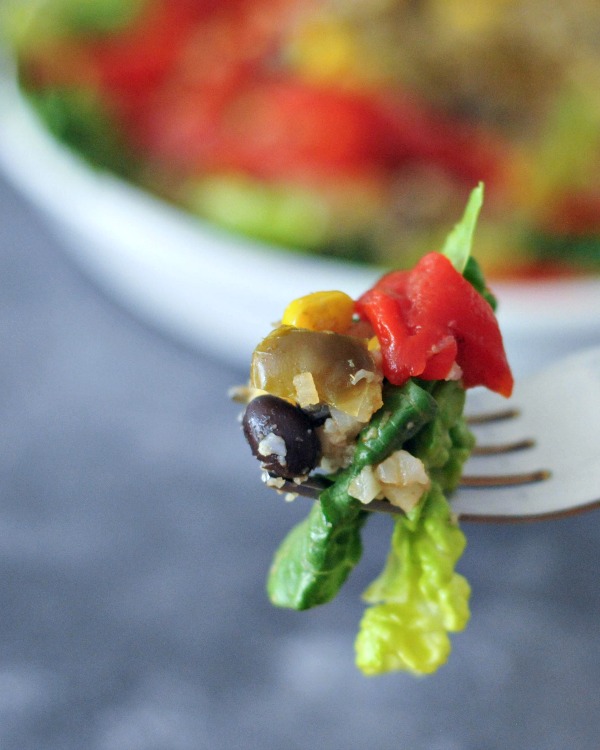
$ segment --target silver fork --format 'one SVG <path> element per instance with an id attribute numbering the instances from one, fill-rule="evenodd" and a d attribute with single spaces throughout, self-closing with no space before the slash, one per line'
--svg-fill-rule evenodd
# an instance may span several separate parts
<path id="1" fill-rule="evenodd" d="M 467 463 L 461 485 L 451 497 L 452 509 L 461 520 L 487 522 L 518 522 L 551 519 L 600 507 L 600 347 L 593 347 L 560 360 L 541 372 L 517 383 L 512 397 L 508 401 L 486 391 L 470 392 L 467 404 L 468 419 L 477 439 L 476 449 Z M 283 490 L 316 498 L 323 486 L 314 478 L 301 485 L 287 483 Z M 372 501 L 364 509 L 392 513 L 403 512 L 385 501 Z"/>

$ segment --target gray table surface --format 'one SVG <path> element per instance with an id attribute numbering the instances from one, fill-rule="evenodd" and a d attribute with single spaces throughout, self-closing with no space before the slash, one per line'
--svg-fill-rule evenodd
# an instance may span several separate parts
<path id="1" fill-rule="evenodd" d="M 274 548 L 289 527 L 306 511 L 300 504 L 285 505 L 260 486 L 255 465 L 244 443 L 225 389 L 246 379 L 246 374 L 196 352 L 187 351 L 150 330 L 106 297 L 68 260 L 44 221 L 5 183 L 0 181 L 0 580 L 0 749 L 7 750 L 188 750 L 244 748 L 301 750 L 349 748 L 448 750 L 597 750 L 600 745 L 600 513 L 547 524 L 504 527 L 465 526 L 469 544 L 459 567 L 472 583 L 472 621 L 466 631 L 454 637 L 452 659 L 435 676 L 420 680 L 404 674 L 365 679 L 353 666 L 353 642 L 362 607 L 359 594 L 380 568 L 390 536 L 387 519 L 376 519 L 367 526 L 364 559 L 335 603 L 310 612 L 296 613 L 272 609 L 264 594 L 264 578 Z"/>

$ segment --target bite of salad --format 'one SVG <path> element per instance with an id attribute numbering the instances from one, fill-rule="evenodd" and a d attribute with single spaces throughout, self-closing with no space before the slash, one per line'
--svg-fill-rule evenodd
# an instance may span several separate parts
<path id="1" fill-rule="evenodd" d="M 375 500 L 396 506 L 389 555 L 383 570 L 363 595 L 367 605 L 356 640 L 356 665 L 367 675 L 399 670 L 427 675 L 445 663 L 451 649 L 449 634 L 464 628 L 469 620 L 469 584 L 455 569 L 466 543 L 449 502 L 474 443 L 463 414 L 466 388 L 482 386 L 509 397 L 513 380 L 494 310 L 496 303 L 470 250 L 483 195 L 481 183 L 472 193 L 462 219 L 449 234 L 441 252 L 427 253 L 412 270 L 389 272 L 356 301 L 339 290 L 312 293 L 288 304 L 280 323 L 257 346 L 252 357 L 249 383 L 234 394 L 246 403 L 242 421 L 245 436 L 261 464 L 267 484 L 288 492 L 308 481 L 318 481 L 323 489 L 304 520 L 292 529 L 277 550 L 268 576 L 267 591 L 273 604 L 301 611 L 333 600 L 362 555 L 361 530 L 368 517 L 365 506 Z"/>

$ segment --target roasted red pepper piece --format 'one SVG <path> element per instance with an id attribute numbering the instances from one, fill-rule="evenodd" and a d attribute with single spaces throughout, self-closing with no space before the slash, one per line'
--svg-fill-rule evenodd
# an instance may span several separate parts
<path id="1" fill-rule="evenodd" d="M 84 41 L 89 58 L 95 67 L 98 85 L 104 94 L 111 100 L 123 105 L 138 106 L 140 102 L 146 102 L 151 93 L 162 85 L 177 64 L 185 44 L 190 37 L 195 24 L 212 11 L 209 6 L 215 3 L 179 0 L 175 3 L 157 2 L 147 2 L 135 22 L 118 32 L 91 38 Z"/>
<path id="2" fill-rule="evenodd" d="M 155 141 L 166 158 L 177 158 L 170 144 L 181 144 L 181 161 L 198 170 L 238 169 L 263 179 L 322 177 L 330 175 L 376 174 L 385 175 L 412 164 L 435 163 L 456 179 L 470 184 L 480 179 L 496 185 L 501 181 L 502 163 L 500 147 L 474 130 L 429 112 L 419 104 L 408 103 L 401 98 L 352 92 L 311 84 L 291 76 L 283 77 L 242 61 L 216 82 L 198 82 L 168 99 L 169 107 L 157 116 Z"/>
<path id="3" fill-rule="evenodd" d="M 469 185 L 481 181 L 485 182 L 487 189 L 491 186 L 501 187 L 506 177 L 506 164 L 509 157 L 507 144 L 495 133 L 469 124 L 431 107 L 424 102 L 396 92 L 374 97 L 372 105 L 378 119 L 378 130 L 377 135 L 382 151 L 387 149 L 387 160 L 390 165 L 400 166 L 408 162 L 435 164 L 457 179 Z"/>
<path id="4" fill-rule="evenodd" d="M 490 305 L 460 273 L 456 271 L 449 260 L 441 253 L 430 253 L 422 258 L 412 271 L 393 272 L 385 276 L 357 301 L 357 313 L 370 322 L 379 340 L 382 353 L 384 374 L 391 383 L 400 385 L 412 376 L 427 379 L 444 379 L 451 375 L 454 362 L 460 367 L 465 388 L 482 385 L 507 397 L 512 393 L 513 379 L 505 354 L 502 338 L 495 315 Z"/>

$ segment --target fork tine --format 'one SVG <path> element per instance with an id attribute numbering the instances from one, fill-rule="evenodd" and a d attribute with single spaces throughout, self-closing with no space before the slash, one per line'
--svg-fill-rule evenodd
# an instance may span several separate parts
<path id="1" fill-rule="evenodd" d="M 459 486 L 466 488 L 489 487 L 489 488 L 528 484 L 547 480 L 552 474 L 546 468 L 523 473 L 482 475 L 462 475 Z M 320 493 L 330 485 L 326 477 L 310 476 L 303 482 L 297 483 L 288 479 L 278 486 L 269 485 L 281 494 L 285 493 L 295 495 L 299 495 L 314 500 L 318 500 Z M 535 446 L 535 441 L 531 437 L 511 442 L 485 445 L 476 445 L 472 452 L 472 456 L 493 456 L 527 449 Z M 465 418 L 469 425 L 483 425 L 513 419 L 519 416 L 521 412 L 518 408 L 513 407 L 495 411 L 470 415 Z M 403 514 L 402 510 L 385 500 L 374 500 L 369 503 L 363 505 L 364 510 L 372 512 L 384 512 L 390 514 Z"/>
<path id="2" fill-rule="evenodd" d="M 272 487 L 280 493 L 285 493 L 302 496 L 315 501 L 319 499 L 320 492 L 325 488 L 321 483 L 315 483 L 308 481 L 298 484 L 292 481 L 285 481 L 281 487 Z M 385 500 L 372 500 L 370 503 L 361 505 L 363 510 L 370 512 L 381 512 L 393 515 L 398 514 L 403 515 L 405 511 Z"/>
<path id="3" fill-rule="evenodd" d="M 487 445 L 475 445 L 470 455 L 476 456 L 494 455 L 518 451 L 535 446 L 535 440 L 528 438 L 508 443 L 493 444 Z"/>
<path id="4" fill-rule="evenodd" d="M 476 444 L 470 453 L 474 456 L 483 456 L 503 454 L 522 450 L 534 447 L 536 443 L 533 438 L 527 438 L 505 443 L 489 444 Z M 520 416 L 521 412 L 518 408 L 511 407 L 504 409 L 483 413 L 468 415 L 466 418 L 467 423 L 471 426 L 485 425 L 500 421 L 510 420 Z"/>
<path id="5" fill-rule="evenodd" d="M 527 473 L 506 475 L 472 476 L 462 476 L 460 484 L 463 488 L 490 487 L 490 488 L 533 483 L 548 480 L 552 474 L 549 470 L 538 470 Z M 280 486 L 272 486 L 280 493 L 284 493 L 302 496 L 317 501 L 320 494 L 326 487 L 324 482 L 309 480 L 299 484 L 292 481 L 286 481 Z M 401 509 L 384 500 L 374 500 L 369 503 L 363 505 L 363 509 L 370 512 L 382 512 L 390 514 L 403 514 Z"/>
<path id="6" fill-rule="evenodd" d="M 486 413 L 467 415 L 466 420 L 469 425 L 487 424 L 493 422 L 506 420 L 515 418 L 519 416 L 521 412 L 519 408 L 513 407 L 508 408 Z"/>
<path id="7" fill-rule="evenodd" d="M 545 481 L 551 477 L 551 471 L 546 469 L 541 469 L 528 472 L 515 474 L 471 476 L 467 475 L 462 476 L 460 482 L 460 486 L 465 487 L 498 487 L 527 484 L 536 482 Z"/>

